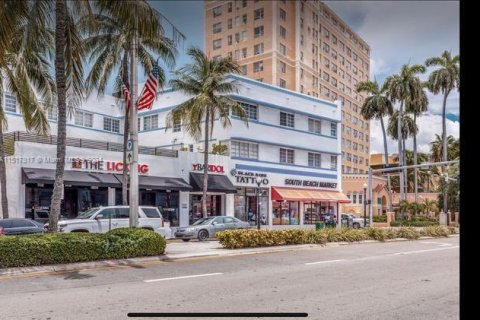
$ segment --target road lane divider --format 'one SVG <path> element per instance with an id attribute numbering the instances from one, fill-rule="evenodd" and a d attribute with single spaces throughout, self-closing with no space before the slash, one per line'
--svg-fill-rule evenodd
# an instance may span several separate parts
<path id="1" fill-rule="evenodd" d="M 156 279 L 144 280 L 145 283 L 157 282 L 162 281 L 167 281 L 174 280 L 187 279 L 203 277 L 215 276 L 219 275 L 223 275 L 223 273 L 211 273 L 207 274 L 204 274 L 192 275 L 175 277 L 167 278 Z"/>
<path id="2" fill-rule="evenodd" d="M 460 247 L 458 246 L 449 246 L 451 247 L 446 247 L 431 249 L 422 250 L 410 251 L 394 253 L 393 255 L 404 255 L 411 254 L 428 252 L 446 250 L 451 249 L 455 249 Z"/>
<path id="3" fill-rule="evenodd" d="M 345 259 L 338 259 L 336 260 L 331 260 L 319 261 L 315 262 L 305 263 L 305 265 L 312 265 L 321 264 L 330 263 L 346 261 Z"/>

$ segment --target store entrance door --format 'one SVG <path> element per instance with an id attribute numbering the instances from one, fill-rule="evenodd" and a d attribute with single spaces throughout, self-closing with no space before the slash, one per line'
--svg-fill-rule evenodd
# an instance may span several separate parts
<path id="1" fill-rule="evenodd" d="M 141 200 L 140 204 L 146 206 L 156 206 L 156 193 L 154 192 L 145 191 L 141 192 Z"/>
<path id="2" fill-rule="evenodd" d="M 63 209 L 61 213 L 62 214 L 67 218 L 69 219 L 74 218 L 78 215 L 78 191 L 77 189 L 65 188 L 64 195 L 63 205 Z"/>

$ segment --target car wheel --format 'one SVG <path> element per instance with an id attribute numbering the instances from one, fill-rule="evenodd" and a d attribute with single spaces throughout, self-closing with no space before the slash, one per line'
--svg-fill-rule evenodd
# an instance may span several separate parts
<path id="1" fill-rule="evenodd" d="M 181 239 L 185 242 L 188 242 L 192 239 Z"/>
<path id="2" fill-rule="evenodd" d="M 353 228 L 355 229 L 359 229 L 360 228 L 360 224 L 357 222 L 355 223 L 353 223 Z"/>
<path id="3" fill-rule="evenodd" d="M 207 240 L 207 239 L 209 235 L 207 230 L 200 230 L 198 234 L 198 239 L 199 241 L 203 241 Z"/>

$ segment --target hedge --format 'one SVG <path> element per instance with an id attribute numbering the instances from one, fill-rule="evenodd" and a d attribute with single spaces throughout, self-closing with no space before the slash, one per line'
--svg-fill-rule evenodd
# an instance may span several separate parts
<path id="1" fill-rule="evenodd" d="M 328 228 L 317 230 L 294 229 L 286 230 L 259 230 L 251 229 L 229 230 L 217 233 L 216 236 L 222 246 L 229 249 L 261 247 L 281 245 L 304 244 L 324 244 L 328 242 L 353 242 L 365 240 L 374 240 L 383 241 L 396 238 L 417 239 L 421 236 L 441 237 L 456 233 L 456 228 L 447 228 L 443 226 L 433 226 L 427 227 L 422 230 L 417 230 L 412 227 L 390 228 L 377 228 L 371 227 L 364 229 L 340 228 L 342 229 Z"/>
<path id="2" fill-rule="evenodd" d="M 17 236 L 0 236 L 0 268 L 11 267 L 34 266 L 48 264 L 58 264 L 91 261 L 107 259 L 113 259 L 160 255 L 165 252 L 166 242 L 164 238 L 151 230 L 141 229 L 120 228 L 112 230 L 105 234 L 85 233 L 51 233 Z"/>
<path id="3" fill-rule="evenodd" d="M 391 222 L 390 225 L 392 227 L 406 226 L 407 227 L 423 227 L 439 225 L 439 221 L 434 219 L 415 219 L 413 220 L 396 220 Z"/>
<path id="4" fill-rule="evenodd" d="M 373 222 L 381 223 L 386 222 L 387 222 L 387 215 L 385 214 L 384 214 L 377 216 L 373 216 Z"/>

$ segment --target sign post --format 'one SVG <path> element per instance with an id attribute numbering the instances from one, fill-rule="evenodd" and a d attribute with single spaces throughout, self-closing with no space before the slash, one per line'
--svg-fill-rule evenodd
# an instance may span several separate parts
<path id="1" fill-rule="evenodd" d="M 127 141 L 127 146 L 126 159 L 127 164 L 129 164 L 133 163 L 133 141 L 134 140 L 130 139 L 128 140 Z"/>

